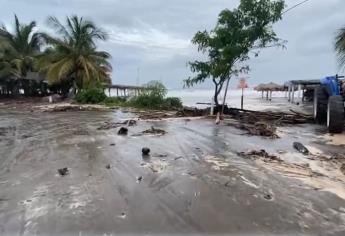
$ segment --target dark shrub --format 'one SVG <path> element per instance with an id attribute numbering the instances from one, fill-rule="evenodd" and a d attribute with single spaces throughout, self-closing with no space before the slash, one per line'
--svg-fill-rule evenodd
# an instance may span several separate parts
<path id="1" fill-rule="evenodd" d="M 98 88 L 88 88 L 90 89 L 83 90 L 78 93 L 75 98 L 75 99 L 78 103 L 95 104 L 103 102 L 107 97 L 106 96 L 103 90 Z"/>
<path id="2" fill-rule="evenodd" d="M 118 106 L 123 105 L 126 101 L 126 99 L 125 98 L 117 97 L 106 97 L 104 101 L 103 101 L 105 105 L 110 106 Z"/>
<path id="3" fill-rule="evenodd" d="M 140 108 L 158 109 L 162 109 L 164 105 L 164 99 L 162 96 L 158 96 L 151 94 L 142 94 L 138 96 L 133 98 L 129 101 L 129 105 Z"/>
<path id="4" fill-rule="evenodd" d="M 165 100 L 165 105 L 167 109 L 178 109 L 183 107 L 181 106 L 183 106 L 181 101 L 180 98 L 176 97 L 167 97 Z"/>

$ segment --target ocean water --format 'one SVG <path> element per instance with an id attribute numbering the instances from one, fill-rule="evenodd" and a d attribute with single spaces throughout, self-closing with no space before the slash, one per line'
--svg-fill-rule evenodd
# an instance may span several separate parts
<path id="1" fill-rule="evenodd" d="M 196 89 L 180 89 L 178 90 L 168 90 L 167 96 L 172 97 L 179 97 L 182 101 L 183 105 L 188 106 L 200 108 L 208 107 L 209 105 L 196 104 L 199 103 L 209 103 L 213 102 L 213 98 L 214 90 Z M 274 104 L 266 100 L 261 98 L 261 92 L 258 92 L 251 89 L 245 89 L 244 92 L 244 109 L 249 109 L 256 110 L 265 108 Z M 228 90 L 227 97 L 225 102 L 228 106 L 237 108 L 241 108 L 241 90 L 233 89 Z M 276 101 L 281 101 L 285 100 L 284 96 L 284 92 L 274 92 L 272 97 Z M 223 103 L 224 91 L 219 95 L 219 104 Z M 116 90 L 111 90 L 110 96 L 116 96 Z M 109 91 L 106 91 L 107 96 Z M 131 97 L 135 94 L 130 94 Z M 121 96 L 123 94 L 118 94 Z"/>
<path id="2" fill-rule="evenodd" d="M 196 103 L 211 103 L 213 97 L 214 91 L 212 90 L 200 90 L 185 89 L 181 90 L 168 90 L 168 96 L 177 97 L 181 98 L 183 105 L 196 107 L 200 108 L 208 106 L 206 105 L 201 105 Z M 265 103 L 261 97 L 261 92 L 258 92 L 251 89 L 245 89 L 244 92 L 244 109 L 253 109 L 257 104 L 261 102 Z M 241 108 L 241 90 L 228 90 L 228 91 L 225 103 L 232 107 Z M 284 98 L 284 92 L 276 92 L 272 94 L 272 98 Z M 223 103 L 224 92 L 219 95 L 219 103 Z"/>

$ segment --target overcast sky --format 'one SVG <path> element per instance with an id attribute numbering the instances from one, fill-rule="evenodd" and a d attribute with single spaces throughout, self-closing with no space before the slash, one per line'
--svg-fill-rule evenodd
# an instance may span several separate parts
<path id="1" fill-rule="evenodd" d="M 219 12 L 225 8 L 235 8 L 240 0 L 95 0 L 0 0 L 0 21 L 10 28 L 13 23 L 13 14 L 17 14 L 20 20 L 27 23 L 31 20 L 36 20 L 41 30 L 47 30 L 46 21 L 48 15 L 54 15 L 63 21 L 67 15 L 76 14 L 92 20 L 109 32 L 110 38 L 106 43 L 99 43 L 100 48 L 111 53 L 112 57 L 113 72 L 112 79 L 114 84 L 136 84 L 139 70 L 140 85 L 150 80 L 161 80 L 170 88 L 182 88 L 182 81 L 192 74 L 186 65 L 188 61 L 198 59 L 200 55 L 190 41 L 193 36 L 198 30 L 211 29 L 215 23 Z M 286 50 L 278 49 L 264 49 L 258 57 L 247 62 L 251 68 L 249 84 L 254 85 L 259 83 L 272 81 L 281 82 L 291 79 L 297 79 L 318 78 L 339 72 L 333 48 L 334 36 L 338 29 L 345 25 L 345 0 L 312 0 L 287 13 L 283 16 L 283 20 L 275 25 L 275 29 L 279 37 L 288 41 Z M 286 0 L 287 7 L 292 6 L 302 0 Z M 211 84 L 206 84 L 200 87 L 205 88 Z"/>

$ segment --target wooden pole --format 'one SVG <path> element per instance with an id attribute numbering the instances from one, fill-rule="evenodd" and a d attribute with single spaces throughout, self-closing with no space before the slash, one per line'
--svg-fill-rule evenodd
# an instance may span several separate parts
<path id="1" fill-rule="evenodd" d="M 243 110 L 243 106 L 244 94 L 244 88 L 242 88 L 241 102 L 241 110 Z"/>
<path id="2" fill-rule="evenodd" d="M 303 88 L 302 91 L 302 104 L 304 102 L 305 98 L 305 88 Z"/>
<path id="3" fill-rule="evenodd" d="M 298 86 L 298 100 L 300 103 L 301 99 L 301 94 L 302 86 L 300 83 Z"/>

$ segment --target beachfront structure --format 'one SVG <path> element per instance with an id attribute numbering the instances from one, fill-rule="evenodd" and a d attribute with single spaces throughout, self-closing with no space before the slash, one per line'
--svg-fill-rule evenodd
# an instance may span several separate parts
<path id="1" fill-rule="evenodd" d="M 19 95 L 21 94 L 30 96 L 37 95 L 43 95 L 48 94 L 49 90 L 48 89 L 48 85 L 43 76 L 40 74 L 36 72 L 27 72 L 26 76 L 21 78 L 12 77 L 12 76 L 0 79 L 0 95 L 6 95 L 4 96 L 13 95 Z"/>
<path id="2" fill-rule="evenodd" d="M 287 97 L 289 102 L 294 103 L 304 102 L 306 97 L 308 97 L 313 96 L 314 90 L 314 89 L 320 85 L 320 80 L 292 80 L 285 83 L 285 87 L 287 88 Z M 296 91 L 297 93 L 297 99 L 296 96 Z"/>
<path id="3" fill-rule="evenodd" d="M 69 90 L 70 85 L 62 86 L 55 86 L 53 85 L 49 86 L 43 75 L 36 72 L 28 72 L 25 77 L 21 78 L 9 77 L 0 79 L 0 95 L 7 96 L 25 95 L 26 96 L 37 96 L 47 95 L 53 93 L 62 94 Z M 151 89 L 142 86 L 120 85 L 105 85 L 104 93 L 109 96 L 123 97 L 138 96 L 142 91 Z M 65 89 L 67 91 L 61 91 Z"/>
<path id="4" fill-rule="evenodd" d="M 109 97 L 113 96 L 120 97 L 124 97 L 137 96 L 144 90 L 150 90 L 149 88 L 141 86 L 122 85 L 109 85 L 111 86 L 107 86 L 105 90 L 105 94 L 109 96 Z"/>
<path id="5" fill-rule="evenodd" d="M 275 84 L 277 83 L 269 82 L 271 83 L 264 84 L 260 84 L 253 89 L 262 93 L 262 98 L 264 98 L 264 93 L 266 93 L 266 99 L 271 101 L 272 99 L 272 93 L 278 91 L 285 91 L 286 89 L 283 85 Z"/>

